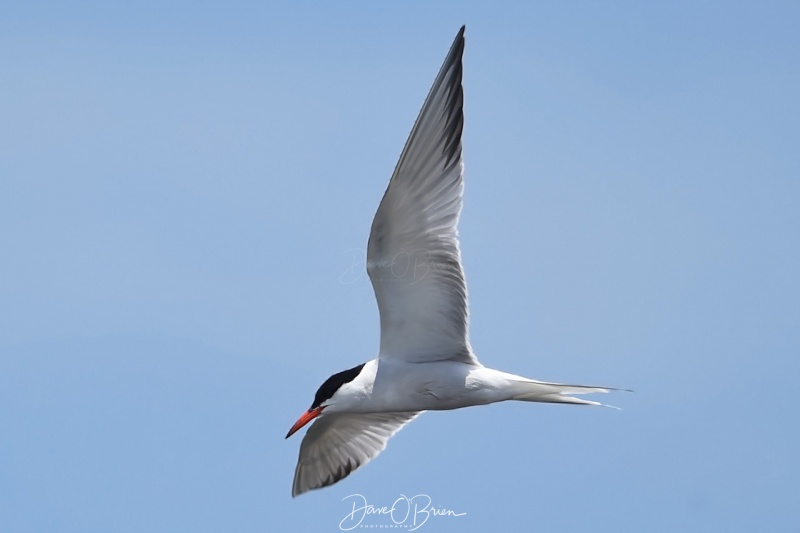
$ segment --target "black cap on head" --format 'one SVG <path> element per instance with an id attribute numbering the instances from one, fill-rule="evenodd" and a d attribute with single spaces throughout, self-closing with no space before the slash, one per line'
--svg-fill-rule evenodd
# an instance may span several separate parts
<path id="1" fill-rule="evenodd" d="M 363 363 L 355 367 L 335 374 L 330 377 L 321 385 L 316 393 L 313 403 L 310 409 L 314 409 L 318 407 L 324 402 L 332 397 L 341 386 L 354 380 L 359 374 L 366 363 Z"/>

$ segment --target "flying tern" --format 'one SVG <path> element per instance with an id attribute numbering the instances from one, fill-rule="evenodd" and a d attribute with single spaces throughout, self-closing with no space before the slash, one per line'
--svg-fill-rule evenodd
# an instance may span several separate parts
<path id="1" fill-rule="evenodd" d="M 601 405 L 570 394 L 608 392 L 611 388 L 543 382 L 485 367 L 478 361 L 469 344 L 467 292 L 457 235 L 457 224 L 462 206 L 463 172 L 461 137 L 463 125 L 462 58 L 464 47 L 464 26 L 457 35 L 427 97 L 405 145 L 373 221 L 367 249 L 367 270 L 376 296 L 380 315 L 380 346 L 377 358 L 330 376 L 319 388 L 310 407 L 288 431 L 286 439 L 313 420 L 301 444 L 292 489 L 292 496 L 334 484 L 379 454 L 391 436 L 426 410 L 448 410 L 509 400 L 556 403 Z"/>

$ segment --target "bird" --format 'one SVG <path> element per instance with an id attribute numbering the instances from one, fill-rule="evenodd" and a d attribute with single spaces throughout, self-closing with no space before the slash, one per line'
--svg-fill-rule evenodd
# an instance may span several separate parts
<path id="1" fill-rule="evenodd" d="M 377 456 L 395 433 L 427 410 L 449 410 L 510 400 L 516 401 L 594 405 L 601 404 L 571 395 L 604 392 L 617 389 L 539 381 L 485 367 L 479 362 L 469 343 L 467 291 L 457 231 L 463 194 L 462 132 L 464 123 L 462 77 L 465 27 L 460 28 L 415 122 L 373 220 L 367 248 L 367 271 L 376 296 L 380 318 L 380 337 L 378 357 L 329 377 L 317 390 L 310 408 L 302 414 L 286 435 L 286 439 L 313 421 L 302 440 L 292 486 L 292 497 L 335 484 Z"/>

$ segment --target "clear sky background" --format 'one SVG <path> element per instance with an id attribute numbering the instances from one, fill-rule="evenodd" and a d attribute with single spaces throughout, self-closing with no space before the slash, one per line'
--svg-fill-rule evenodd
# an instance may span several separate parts
<path id="1" fill-rule="evenodd" d="M 800 529 L 800 442 L 796 402 L 800 357 L 800 10 L 796 2 L 567 2 L 531 3 L 426 2 L 139 2 L 4 2 L 0 19 L 0 529 L 5 532 L 335 531 L 352 506 L 342 499 L 356 492 L 378 507 L 417 493 L 466 516 L 433 518 L 418 531 L 675 531 L 780 532 Z M 465 23 L 465 204 L 460 229 L 472 310 L 471 342 L 484 364 L 539 379 L 631 388 L 637 391 L 600 397 L 623 410 L 518 403 L 425 414 L 398 434 L 379 458 L 336 486 L 291 499 L 291 482 L 301 437 L 283 438 L 328 375 L 375 357 L 379 317 L 363 264 L 369 225 L 415 116 L 460 25 Z M 363 524 L 391 524 L 387 517 L 370 517 Z"/>

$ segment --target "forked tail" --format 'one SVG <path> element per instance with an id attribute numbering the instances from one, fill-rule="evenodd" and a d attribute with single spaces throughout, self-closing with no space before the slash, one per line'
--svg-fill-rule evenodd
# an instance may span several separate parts
<path id="1" fill-rule="evenodd" d="M 513 400 L 550 403 L 578 404 L 591 405 L 600 405 L 608 407 L 612 407 L 598 402 L 574 397 L 569 395 L 576 395 L 596 393 L 606 393 L 616 390 L 625 390 L 603 387 L 575 385 L 545 382 L 533 380 L 526 380 L 515 382 L 516 393 L 512 398 Z"/>

